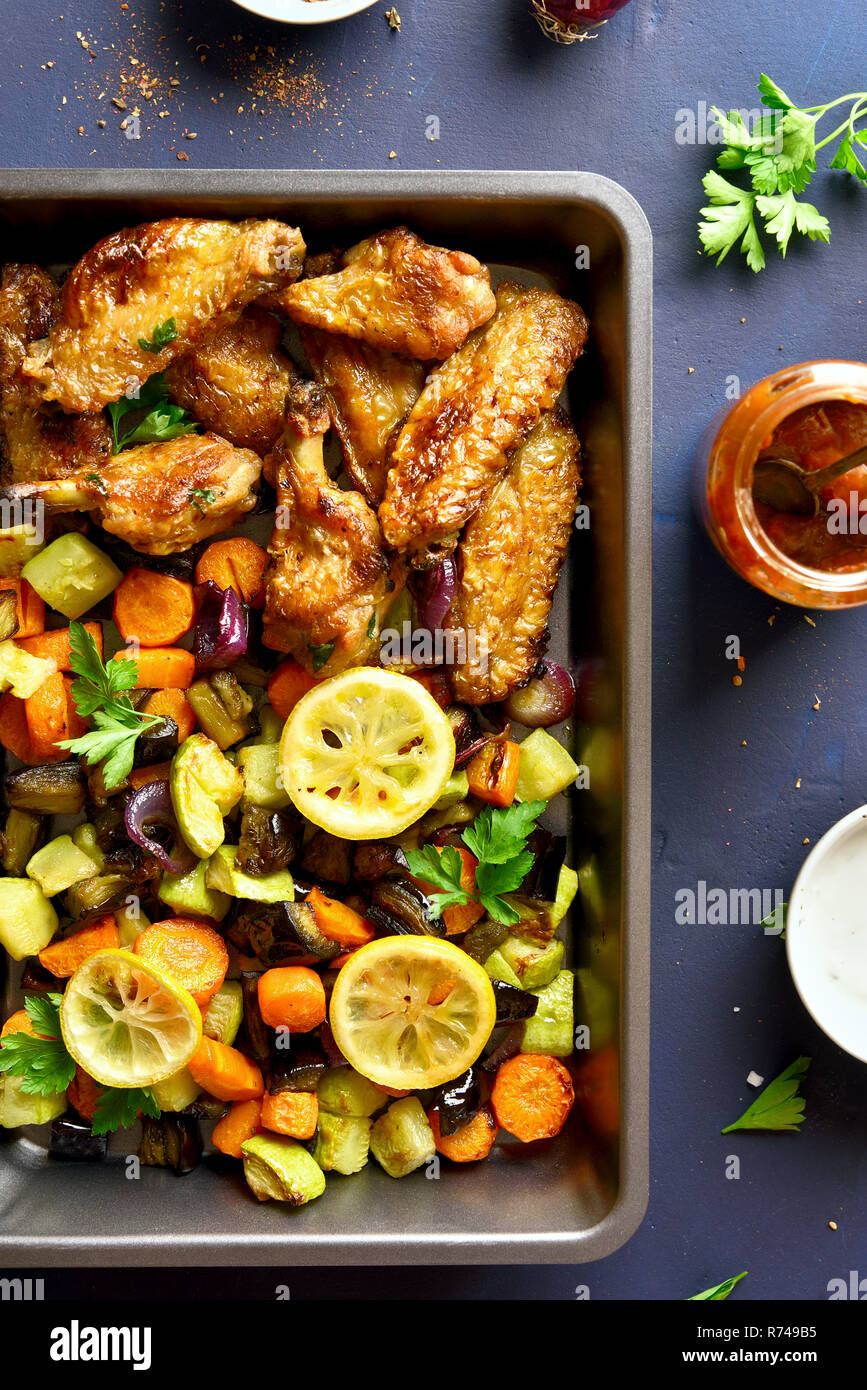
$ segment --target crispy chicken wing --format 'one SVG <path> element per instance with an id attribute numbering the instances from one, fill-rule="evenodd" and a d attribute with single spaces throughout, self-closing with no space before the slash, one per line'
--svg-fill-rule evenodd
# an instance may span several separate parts
<path id="1" fill-rule="evenodd" d="M 461 527 L 478 508 L 484 496 L 508 468 L 508 454 L 537 423 L 542 412 L 554 404 L 586 339 L 588 323 L 580 307 L 550 291 L 504 282 L 497 291 L 497 311 L 493 319 L 470 338 L 451 358 L 435 370 L 394 443 L 385 497 L 379 512 L 384 538 L 393 549 L 409 553 L 412 563 L 424 567 L 436 547 L 452 551 Z"/>
<path id="2" fill-rule="evenodd" d="M 254 506 L 262 461 L 252 451 L 236 448 L 215 434 L 187 435 L 170 440 L 125 449 L 96 474 L 76 473 L 60 480 L 22 484 L 5 489 L 6 497 L 41 500 L 50 511 L 91 511 L 104 528 L 144 554 L 165 555 L 188 549 L 191 545 L 233 526 Z"/>
<path id="3" fill-rule="evenodd" d="M 252 304 L 233 322 L 206 333 L 197 346 L 172 362 L 166 372 L 166 384 L 174 400 L 195 415 L 199 422 L 236 445 L 264 455 L 273 448 L 282 434 L 287 394 L 295 373 L 290 359 L 280 350 L 281 326 L 272 315 Z"/>
<path id="4" fill-rule="evenodd" d="M 78 412 L 97 409 L 125 393 L 131 380 L 142 382 L 200 341 L 203 334 L 234 320 L 248 302 L 288 284 L 300 273 L 305 248 L 300 232 L 279 221 L 251 219 L 240 223 L 177 217 L 120 230 L 99 242 L 73 267 L 63 287 L 60 316 L 45 339 L 33 345 L 24 367 L 45 400 L 57 401 L 64 410 Z"/>
<path id="5" fill-rule="evenodd" d="M 547 413 L 512 457 L 509 471 L 487 495 L 467 527 L 458 550 L 459 583 L 447 623 L 456 633 L 455 649 L 464 649 L 467 660 L 451 669 L 451 680 L 456 699 L 475 705 L 498 701 L 529 678 L 545 648 L 548 618 L 558 573 L 566 551 L 580 484 L 580 445 L 571 425 L 559 408 Z"/>
<path id="6" fill-rule="evenodd" d="M 421 362 L 378 349 L 340 334 L 327 333 L 317 329 L 303 328 L 300 337 L 315 379 L 328 390 L 333 403 L 332 422 L 341 443 L 346 472 L 371 505 L 378 506 L 384 495 L 388 467 L 387 450 L 392 438 L 420 394 L 426 370 Z"/>
<path id="7" fill-rule="evenodd" d="M 320 387 L 300 382 L 291 395 L 283 439 L 267 460 L 267 473 L 275 478 L 278 495 L 276 522 L 269 546 L 271 562 L 267 573 L 263 639 L 266 647 L 291 653 L 306 669 L 324 677 L 375 658 L 381 620 L 396 593 L 396 577 L 391 577 L 376 516 L 359 493 L 340 490 L 329 478 L 323 462 L 323 436 L 331 424 L 326 399 Z"/>
<path id="8" fill-rule="evenodd" d="M 465 340 L 469 332 L 490 318 L 496 307 L 488 270 L 471 255 L 430 246 L 402 225 L 365 240 L 342 255 L 337 272 L 317 275 L 290 286 L 278 295 L 283 312 L 296 322 L 365 341 L 372 346 L 425 360 L 445 358 Z"/>
<path id="9" fill-rule="evenodd" d="M 102 412 L 72 416 L 41 402 L 32 384 L 23 377 L 21 369 L 30 343 L 46 335 L 59 310 L 59 295 L 56 283 L 44 270 L 31 264 L 10 264 L 3 267 L 0 283 L 0 473 L 5 483 L 54 478 L 83 467 L 97 468 L 112 454 L 111 430 Z"/>

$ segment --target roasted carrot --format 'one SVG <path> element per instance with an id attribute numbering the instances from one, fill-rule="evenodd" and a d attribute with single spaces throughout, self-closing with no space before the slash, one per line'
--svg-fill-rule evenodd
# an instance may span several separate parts
<path id="1" fill-rule="evenodd" d="M 38 953 L 40 964 L 58 978 L 68 978 L 87 959 L 97 951 L 120 947 L 120 938 L 115 916 L 111 913 L 88 926 L 64 938 L 58 938 Z"/>
<path id="2" fill-rule="evenodd" d="M 245 603 L 256 609 L 263 608 L 265 600 L 264 574 L 268 561 L 267 553 L 252 540 L 242 537 L 233 537 L 212 543 L 204 552 L 197 565 L 195 575 L 197 583 L 214 582 L 222 589 L 233 588 Z"/>
<path id="3" fill-rule="evenodd" d="M 8 691 L 0 696 L 0 743 L 20 761 L 26 764 L 35 764 L 42 761 L 35 753 L 31 744 L 25 709 L 25 702 Z M 62 753 L 52 761 L 62 761 L 67 755 Z"/>
<path id="4" fill-rule="evenodd" d="M 234 1102 L 229 1111 L 214 1127 L 212 1133 L 212 1142 L 220 1152 L 238 1159 L 242 1158 L 241 1145 L 259 1130 L 262 1105 L 259 1099 Z"/>
<path id="5" fill-rule="evenodd" d="M 78 714 L 71 692 L 72 679 L 58 671 L 49 677 L 25 702 L 25 715 L 33 754 L 40 761 L 58 761 L 71 757 L 70 751 L 57 747 L 60 741 L 80 737 L 85 731 L 86 725 Z"/>
<path id="6" fill-rule="evenodd" d="M 136 640 L 144 647 L 158 647 L 172 644 L 191 630 L 195 619 L 195 604 L 192 584 L 143 567 L 133 567 L 126 574 L 113 593 L 113 618 L 124 641 Z"/>
<path id="7" fill-rule="evenodd" d="M 237 1049 L 203 1035 L 198 1048 L 188 1063 L 188 1068 L 195 1082 L 216 1098 L 225 1101 L 244 1101 L 257 1099 L 264 1094 L 264 1083 L 259 1068 Z"/>
<path id="8" fill-rule="evenodd" d="M 25 1009 L 19 1009 L 7 1018 L 0 1029 L 0 1037 L 16 1032 L 25 1032 L 32 1036 L 40 1036 L 35 1033 L 32 1022 Z"/>
<path id="9" fill-rule="evenodd" d="M 448 936 L 466 933 L 486 912 L 481 903 L 470 901 L 465 904 L 454 904 L 444 909 L 442 915 Z M 475 872 L 479 862 L 466 848 L 457 847 L 457 852 L 461 860 L 460 884 L 467 892 L 472 893 L 475 886 Z M 420 879 L 412 879 L 426 892 L 438 891 L 435 885 Z M 437 851 L 441 856 L 445 847 L 436 846 Z"/>
<path id="10" fill-rule="evenodd" d="M 439 1112 L 432 1108 L 428 1113 L 428 1121 L 433 1132 L 435 1145 L 438 1152 L 455 1162 L 463 1163 L 482 1160 L 488 1156 L 498 1133 L 498 1127 L 493 1115 L 488 1107 L 482 1107 L 470 1121 L 451 1135 L 443 1136 L 440 1131 L 440 1121 Z"/>
<path id="11" fill-rule="evenodd" d="M 197 721 L 196 716 L 182 689 L 163 688 L 157 690 L 143 703 L 142 713 L 166 716 L 174 720 L 178 727 L 178 740 L 180 744 L 194 731 Z"/>
<path id="12" fill-rule="evenodd" d="M 561 1131 L 574 1101 L 574 1091 L 569 1073 L 561 1061 L 553 1057 L 534 1054 L 519 1054 L 499 1066 L 491 1095 L 491 1102 L 497 1123 L 523 1143 L 554 1137 Z"/>
<path id="13" fill-rule="evenodd" d="M 195 662 L 191 652 L 179 647 L 165 646 L 118 651 L 113 660 L 132 659 L 137 662 L 138 670 L 136 688 L 172 689 L 187 690 L 192 683 L 195 673 Z"/>
<path id="14" fill-rule="evenodd" d="M 359 947 L 372 940 L 375 934 L 373 926 L 364 916 L 345 904 L 327 896 L 315 885 L 308 894 L 307 903 L 313 910 L 317 926 L 320 932 L 329 939 L 349 948 Z"/>
<path id="15" fill-rule="evenodd" d="M 204 1006 L 222 986 L 229 964 L 229 957 L 225 941 L 213 928 L 204 923 L 185 918 L 174 918 L 158 922 L 146 928 L 135 940 L 134 951 L 146 961 L 159 968 L 189 992 L 199 1006 Z"/>
<path id="16" fill-rule="evenodd" d="M 520 766 L 520 749 L 518 744 L 507 739 L 497 738 L 490 741 L 475 756 L 467 766 L 470 793 L 489 804 L 500 807 L 510 806 L 514 801 Z"/>
<path id="17" fill-rule="evenodd" d="M 127 780 L 133 789 L 137 790 L 150 782 L 169 779 L 171 767 L 171 762 L 158 763 L 132 769 L 128 775 Z"/>
<path id="18" fill-rule="evenodd" d="M 315 679 L 294 660 L 289 660 L 280 664 L 269 679 L 268 686 L 268 699 L 279 717 L 285 721 L 303 695 L 316 684 Z"/>
<path id="19" fill-rule="evenodd" d="M 76 1063 L 75 1074 L 67 1090 L 67 1098 L 69 1103 L 83 1119 L 90 1123 L 94 1120 L 96 1105 L 103 1092 L 104 1088 Z"/>
<path id="20" fill-rule="evenodd" d="M 19 578 L 3 578 L 0 582 L 0 590 L 13 590 L 16 596 L 17 616 L 17 629 L 14 635 L 19 639 L 38 635 L 44 632 L 45 605 L 42 599 L 25 579 Z"/>
<path id="21" fill-rule="evenodd" d="M 53 659 L 60 670 L 70 671 L 70 653 L 69 628 L 59 628 L 20 640 L 19 646 L 30 654 L 39 657 Z M 101 659 L 104 651 L 102 628 L 101 622 L 88 622 L 83 625 L 93 638 Z"/>
<path id="22" fill-rule="evenodd" d="M 408 674 L 426 689 L 443 709 L 454 702 L 454 697 L 446 675 L 441 671 L 435 670 L 433 671 L 409 672 Z"/>
<path id="23" fill-rule="evenodd" d="M 338 970 L 350 960 L 356 951 L 354 949 L 342 953 L 328 962 L 330 970 Z"/>
<path id="24" fill-rule="evenodd" d="M 262 1099 L 261 1124 L 263 1128 L 300 1140 L 312 1139 L 316 1131 L 318 1120 L 318 1101 L 316 1093 L 284 1091 L 274 1094 L 266 1092 Z"/>
<path id="25" fill-rule="evenodd" d="M 326 1002 L 324 986 L 318 974 L 306 966 L 289 966 L 270 969 L 260 975 L 258 983 L 258 1000 L 262 1019 L 268 1027 L 287 1027 L 293 1031 L 306 1033 L 320 1025 L 326 1019 Z"/>

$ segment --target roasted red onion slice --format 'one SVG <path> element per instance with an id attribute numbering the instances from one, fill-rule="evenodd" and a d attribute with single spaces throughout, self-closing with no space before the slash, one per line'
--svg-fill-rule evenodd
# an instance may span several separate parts
<path id="1" fill-rule="evenodd" d="M 417 609 L 419 626 L 430 632 L 438 631 L 453 602 L 457 583 L 457 569 L 453 557 L 445 557 L 434 567 L 425 573 L 419 585 L 417 593 Z"/>
<path id="2" fill-rule="evenodd" d="M 193 652 L 198 670 L 210 670 L 228 667 L 237 659 L 244 656 L 247 650 L 247 626 L 245 610 L 237 593 L 232 587 L 224 590 L 211 580 L 197 587 L 200 605 L 195 628 Z"/>
<path id="3" fill-rule="evenodd" d="M 147 825 L 158 825 L 168 828 L 182 845 L 173 809 L 168 781 L 164 779 L 147 783 L 131 795 L 124 810 L 125 827 L 130 839 L 137 845 L 151 854 L 165 871 L 175 874 L 185 874 L 194 867 L 197 858 L 184 846 L 176 858 L 171 857 L 161 844 L 146 834 Z"/>
<path id="4" fill-rule="evenodd" d="M 542 674 L 531 679 L 527 685 L 512 692 L 503 707 L 509 718 L 529 728 L 548 727 L 561 722 L 571 716 L 575 701 L 575 687 L 571 675 L 559 665 L 546 659 L 541 664 L 543 668 Z"/>

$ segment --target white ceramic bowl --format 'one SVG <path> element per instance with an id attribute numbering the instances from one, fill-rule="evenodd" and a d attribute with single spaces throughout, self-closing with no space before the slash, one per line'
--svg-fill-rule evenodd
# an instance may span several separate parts
<path id="1" fill-rule="evenodd" d="M 258 16 L 289 24 L 302 25 L 312 25 L 333 22 L 353 15 L 372 6 L 378 0 L 232 0 L 240 7 Z"/>
<path id="2" fill-rule="evenodd" d="M 793 979 L 803 1003 L 819 1027 L 842 1048 L 862 1061 L 867 1061 L 867 806 L 861 806 L 836 823 L 816 844 L 802 866 L 789 899 L 786 927 L 787 956 Z"/>

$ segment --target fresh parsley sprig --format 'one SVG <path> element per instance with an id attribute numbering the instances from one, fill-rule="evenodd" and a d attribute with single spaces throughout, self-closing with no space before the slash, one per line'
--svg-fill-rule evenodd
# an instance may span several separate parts
<path id="1" fill-rule="evenodd" d="M 164 373 L 157 373 L 146 381 L 136 397 L 123 397 L 107 406 L 112 427 L 114 455 L 130 445 L 164 441 L 195 432 L 198 427 L 194 417 L 170 399 Z M 122 428 L 125 421 L 127 428 Z"/>
<path id="2" fill-rule="evenodd" d="M 0 1039 L 0 1071 L 21 1078 L 21 1092 L 33 1095 L 49 1095 L 66 1090 L 75 1073 L 75 1064 L 62 1041 L 59 1019 L 60 994 L 29 995 L 25 1000 L 25 1008 L 37 1036 L 21 1031 L 12 1032 Z"/>
<path id="3" fill-rule="evenodd" d="M 745 188 L 711 169 L 702 181 L 710 204 L 701 210 L 700 237 L 705 250 L 720 263 L 738 242 L 750 268 L 757 273 L 766 266 L 766 255 L 756 216 L 763 222 L 763 231 L 774 239 L 783 258 L 795 231 L 814 241 L 830 241 L 829 221 L 814 205 L 796 197 L 809 186 L 817 167 L 817 154 L 830 143 L 840 141 L 829 165 L 867 184 L 867 156 L 861 154 L 867 143 L 867 93 L 851 93 L 823 105 L 801 108 L 770 78 L 763 73 L 757 86 L 765 104 L 774 115 L 764 116 L 750 128 L 737 111 L 725 113 L 714 106 L 713 113 L 725 136 L 726 145 L 716 161 L 720 169 L 733 172 L 747 171 L 751 185 Z M 849 117 L 821 141 L 817 140 L 817 127 L 830 111 L 849 104 Z"/>
<path id="4" fill-rule="evenodd" d="M 439 915 L 449 906 L 478 902 L 495 921 L 510 926 L 520 921 L 520 913 L 502 896 L 518 889 L 532 866 L 534 856 L 526 848 L 526 843 L 546 805 L 544 800 L 515 804 L 507 808 L 484 807 L 475 820 L 461 835 L 463 843 L 478 862 L 473 890 L 466 889 L 461 882 L 463 865 L 457 849 L 448 845 L 440 851 L 428 844 L 420 850 L 406 850 L 406 858 L 411 874 L 443 891 L 430 895 L 431 904 Z"/>
<path id="5" fill-rule="evenodd" d="M 147 1088 L 120 1088 L 108 1087 L 102 1091 L 95 1104 L 91 1132 L 95 1136 L 111 1132 L 120 1128 L 129 1128 L 134 1124 L 140 1111 L 154 1118 L 159 1118 L 160 1110 L 151 1090 Z"/>
<path id="6" fill-rule="evenodd" d="M 720 1301 L 725 1300 L 739 1282 L 747 1275 L 747 1270 L 693 1296 L 685 1301 Z"/>
<path id="7" fill-rule="evenodd" d="M 57 745 L 84 757 L 89 766 L 106 759 L 103 774 L 107 790 L 122 783 L 133 766 L 135 743 L 142 733 L 160 723 L 160 717 L 144 715 L 135 709 L 126 691 L 135 687 L 138 673 L 136 661 L 131 658 L 103 663 L 92 636 L 82 624 L 72 621 L 70 625 L 70 667 L 76 678 L 70 690 L 79 715 L 92 718 L 95 727 L 78 738 L 63 741 Z"/>
<path id="8" fill-rule="evenodd" d="M 723 1134 L 739 1130 L 770 1130 L 798 1132 L 804 1119 L 805 1101 L 798 1093 L 800 1084 L 809 1068 L 811 1059 L 806 1057 L 799 1057 L 776 1078 L 769 1083 L 739 1119 L 721 1131 Z"/>

